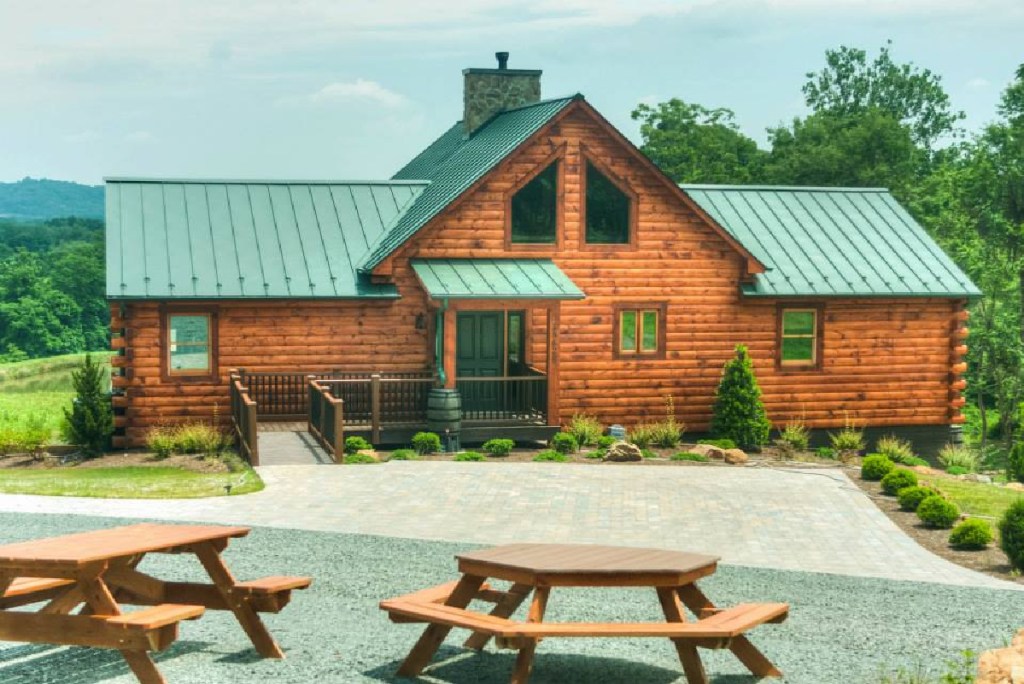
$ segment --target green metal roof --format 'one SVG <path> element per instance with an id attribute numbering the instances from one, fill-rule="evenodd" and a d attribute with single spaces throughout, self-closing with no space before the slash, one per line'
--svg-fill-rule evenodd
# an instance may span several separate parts
<path id="1" fill-rule="evenodd" d="M 585 295 L 566 274 L 549 259 L 415 259 L 411 261 L 413 269 L 431 298 L 436 299 L 507 299 L 511 298 L 528 299 L 582 299 Z"/>
<path id="2" fill-rule="evenodd" d="M 111 299 L 307 298 L 398 297 L 395 286 L 373 284 L 357 270 L 370 248 L 426 188 L 426 181 L 337 182 L 111 179 L 106 180 L 107 296 Z"/>
<path id="3" fill-rule="evenodd" d="M 360 267 L 365 271 L 370 271 L 502 160 L 572 102 L 583 97 L 576 96 L 544 101 L 501 112 L 467 138 L 463 133 L 461 122 L 457 123 L 394 176 L 396 180 L 418 178 L 431 182 L 410 208 L 378 242 Z"/>
<path id="4" fill-rule="evenodd" d="M 750 296 L 783 297 L 797 296 L 976 297 L 981 292 L 886 189 L 691 185 L 681 185 L 690 197 L 768 267 L 766 272 L 755 275 L 752 283 L 742 285 L 744 294 Z"/>

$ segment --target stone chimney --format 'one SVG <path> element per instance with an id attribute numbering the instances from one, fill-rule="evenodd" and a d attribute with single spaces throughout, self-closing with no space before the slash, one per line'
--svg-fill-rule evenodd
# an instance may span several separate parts
<path id="1" fill-rule="evenodd" d="M 496 52 L 498 67 L 494 69 L 478 68 L 468 68 L 463 70 L 464 80 L 464 114 L 463 121 L 465 134 L 470 135 L 495 114 L 504 110 L 538 102 L 541 96 L 540 81 L 542 70 L 519 70 L 507 68 L 509 52 Z"/>

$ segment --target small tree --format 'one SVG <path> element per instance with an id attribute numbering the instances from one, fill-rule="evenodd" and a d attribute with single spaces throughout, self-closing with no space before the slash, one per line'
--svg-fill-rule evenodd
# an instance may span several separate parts
<path id="1" fill-rule="evenodd" d="M 112 409 L 103 387 L 104 371 L 101 365 L 93 361 L 92 356 L 87 354 L 81 366 L 71 374 L 73 386 L 76 393 L 71 409 L 64 408 L 65 422 L 65 436 L 70 442 L 79 446 L 83 454 L 90 457 L 100 454 L 106 447 L 113 430 Z"/>
<path id="2" fill-rule="evenodd" d="M 725 364 L 720 382 L 716 392 L 711 429 L 716 437 L 731 439 L 743 447 L 758 447 L 767 443 L 771 424 L 767 417 L 761 397 L 761 392 L 754 373 L 752 362 L 744 345 L 737 345 L 735 349 L 736 356 Z"/>

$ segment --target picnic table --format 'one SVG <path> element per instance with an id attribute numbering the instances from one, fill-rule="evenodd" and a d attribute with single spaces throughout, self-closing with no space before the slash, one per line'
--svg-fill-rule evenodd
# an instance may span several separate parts
<path id="1" fill-rule="evenodd" d="M 464 643 L 467 648 L 481 650 L 493 636 L 499 647 L 519 649 L 510 682 L 517 684 L 528 682 L 537 645 L 544 637 L 663 637 L 672 640 L 689 684 L 706 684 L 708 680 L 697 648 L 728 648 L 756 676 L 782 676 L 780 672 L 743 634 L 756 625 L 785 621 L 789 607 L 783 603 L 747 603 L 724 609 L 716 607 L 696 585 L 696 581 L 715 573 L 719 557 L 655 549 L 573 544 L 511 544 L 455 555 L 462 577 L 456 581 L 382 602 L 379 607 L 388 612 L 392 621 L 429 624 L 398 670 L 400 676 L 415 677 L 424 669 L 454 626 L 474 632 Z M 553 587 L 649 587 L 655 589 L 666 622 L 615 623 L 543 622 L 549 594 Z M 532 592 L 532 598 L 525 623 L 510 617 Z M 466 607 L 475 599 L 494 604 L 489 613 L 474 612 Z M 491 578 L 512 582 L 507 590 L 495 590 L 486 581 Z M 684 606 L 698 619 L 688 622 Z"/>
<path id="2" fill-rule="evenodd" d="M 165 649 L 177 638 L 179 622 L 199 618 L 205 610 L 231 610 L 261 656 L 281 659 L 285 657 L 259 616 L 259 612 L 278 612 L 289 602 L 291 590 L 309 587 L 310 578 L 275 576 L 240 583 L 231 573 L 221 555 L 231 539 L 245 537 L 251 529 L 242 527 L 147 524 L 147 523 L 11 544 L 0 546 L 0 640 L 118 649 L 141 684 L 161 684 L 165 681 L 148 653 Z M 209 584 L 164 581 L 136 569 L 148 553 L 193 554 L 211 579 Z M 121 609 L 124 604 L 149 606 L 141 610 L 126 613 Z M 10 609 L 41 603 L 35 612 Z M 70 614 L 81 605 L 79 614 Z"/>

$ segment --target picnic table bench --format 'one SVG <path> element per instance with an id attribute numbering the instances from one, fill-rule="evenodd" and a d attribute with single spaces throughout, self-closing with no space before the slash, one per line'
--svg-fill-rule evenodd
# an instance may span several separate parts
<path id="1" fill-rule="evenodd" d="M 307 588 L 312 581 L 306 577 L 275 576 L 239 583 L 220 557 L 230 539 L 244 537 L 251 531 L 244 527 L 139 524 L 0 546 L 0 640 L 118 649 L 142 684 L 161 684 L 166 682 L 148 653 L 165 649 L 177 639 L 179 622 L 198 618 L 207 610 L 231 610 L 257 650 L 263 657 L 284 658 L 283 654 L 257 613 L 281 611 L 289 602 L 292 590 Z M 194 554 L 210 578 L 211 584 L 164 581 L 136 569 L 148 553 Z M 121 607 L 127 604 L 148 607 L 127 614 Z M 42 604 L 36 612 L 10 610 L 35 604 Z M 79 614 L 71 613 L 81 606 Z"/>
<path id="2" fill-rule="evenodd" d="M 716 557 L 662 550 L 571 544 L 513 544 L 457 555 L 462 579 L 381 602 L 380 606 L 395 623 L 424 622 L 429 625 L 397 672 L 403 676 L 417 676 L 431 659 L 452 628 L 464 628 L 473 632 L 464 645 L 479 651 L 493 637 L 498 647 L 519 649 L 511 684 L 522 684 L 528 681 L 537 644 L 546 637 L 657 637 L 672 639 L 689 684 L 706 684 L 708 680 L 697 649 L 729 649 L 756 676 L 781 676 L 781 672 L 746 639 L 745 632 L 761 624 L 783 622 L 790 608 L 786 603 L 746 603 L 719 609 L 695 585 L 696 580 L 714 573 L 718 561 Z M 554 587 L 654 587 L 666 622 L 625 623 L 543 622 L 550 589 Z M 533 597 L 525 623 L 510 617 L 532 592 Z M 494 604 L 489 614 L 466 608 L 473 599 Z M 485 581 L 490 577 L 512 582 L 509 590 L 497 590 Z M 688 622 L 684 605 L 698 618 Z"/>

